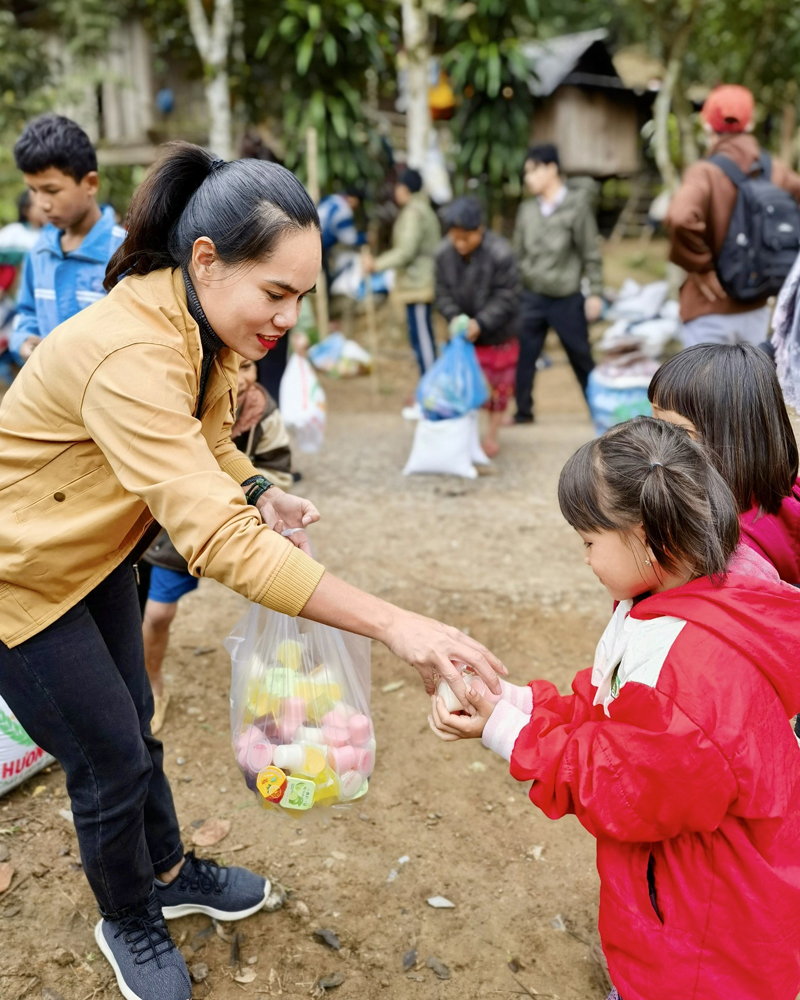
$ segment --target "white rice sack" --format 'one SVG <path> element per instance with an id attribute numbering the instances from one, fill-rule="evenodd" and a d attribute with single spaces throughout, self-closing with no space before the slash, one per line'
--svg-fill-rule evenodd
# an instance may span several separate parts
<path id="1" fill-rule="evenodd" d="M 470 413 L 463 417 L 436 421 L 421 419 L 417 424 L 411 453 L 403 471 L 403 475 L 422 474 L 432 474 L 453 475 L 474 480 L 478 474 L 473 463 L 472 448 L 475 426 Z"/>
<path id="2" fill-rule="evenodd" d="M 0 797 L 45 767 L 54 762 L 54 758 L 35 745 L 19 723 L 4 700 L 0 697 Z"/>

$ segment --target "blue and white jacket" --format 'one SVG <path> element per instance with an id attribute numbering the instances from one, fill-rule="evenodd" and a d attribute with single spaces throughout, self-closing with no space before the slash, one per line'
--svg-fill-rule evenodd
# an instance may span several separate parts
<path id="1" fill-rule="evenodd" d="M 8 345 L 14 354 L 29 336 L 45 337 L 58 325 L 104 296 L 103 282 L 109 259 L 124 240 L 127 231 L 116 223 L 113 208 L 106 207 L 79 247 L 65 255 L 61 248 L 62 231 L 50 224 L 45 226 L 25 262 L 17 303 L 17 315 Z"/>
<path id="2" fill-rule="evenodd" d="M 360 231 L 356 228 L 354 213 L 344 196 L 339 194 L 332 194 L 323 199 L 319 204 L 317 208 L 320 221 L 323 251 L 327 252 L 338 243 L 350 246 L 360 246 L 366 242 L 366 233 Z"/>

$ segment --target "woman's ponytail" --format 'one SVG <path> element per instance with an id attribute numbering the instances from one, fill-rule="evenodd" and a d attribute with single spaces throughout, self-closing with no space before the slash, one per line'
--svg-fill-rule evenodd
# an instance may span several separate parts
<path id="1" fill-rule="evenodd" d="M 186 142 L 169 143 L 163 158 L 155 165 L 133 197 L 126 221 L 127 237 L 108 263 L 104 286 L 109 291 L 126 275 L 146 275 L 154 270 L 188 265 L 196 238 L 206 236 L 214 243 L 217 256 L 231 266 L 268 258 L 287 232 L 319 227 L 319 221 L 313 201 L 295 176 L 277 163 L 253 160 L 220 161 L 205 149 Z"/>
<path id="2" fill-rule="evenodd" d="M 672 572 L 681 564 L 690 567 L 696 576 L 722 576 L 740 538 L 736 503 L 733 494 L 701 446 L 693 442 L 685 430 L 663 421 L 643 416 L 614 427 L 603 436 L 583 446 L 566 464 L 559 482 L 559 503 L 566 520 L 580 531 L 610 530 L 627 531 L 641 524 L 649 547 L 660 566 Z"/>
<path id="3" fill-rule="evenodd" d="M 110 291 L 124 275 L 143 275 L 161 268 L 176 266 L 179 262 L 173 259 L 169 251 L 168 236 L 194 194 L 210 174 L 217 161 L 207 150 L 187 142 L 180 141 L 168 144 L 166 153 L 150 172 L 134 194 L 126 220 L 127 236 L 109 261 L 103 286 Z"/>

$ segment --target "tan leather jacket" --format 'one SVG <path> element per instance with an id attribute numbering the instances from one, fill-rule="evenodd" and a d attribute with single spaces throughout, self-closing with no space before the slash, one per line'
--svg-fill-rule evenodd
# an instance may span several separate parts
<path id="1" fill-rule="evenodd" d="M 261 522 L 260 514 L 245 502 L 240 483 L 257 471 L 230 441 L 239 358 L 225 348 L 211 367 L 200 420 L 195 418 L 201 359 L 199 328 L 188 312 L 181 271 L 161 270 L 144 277 L 126 278 L 106 297 L 61 325 L 38 347 L 0 405 L 0 640 L 11 647 L 36 634 L 76 604 L 132 552 L 153 518 L 165 527 L 195 576 L 211 576 L 253 601 L 294 616 L 302 610 L 325 570 Z"/>

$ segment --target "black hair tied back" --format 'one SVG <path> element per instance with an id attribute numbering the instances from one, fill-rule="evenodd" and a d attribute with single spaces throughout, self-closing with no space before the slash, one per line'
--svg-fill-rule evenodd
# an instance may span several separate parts
<path id="1" fill-rule="evenodd" d="M 185 142 L 168 143 L 165 155 L 154 167 L 134 195 L 126 222 L 128 236 L 109 262 L 104 286 L 110 291 L 124 275 L 143 275 L 159 269 L 189 265 L 195 240 L 204 236 L 212 241 L 221 260 L 231 266 L 270 258 L 287 232 L 319 228 L 319 220 L 314 203 L 298 179 L 289 171 L 275 163 L 252 159 L 224 162 L 201 147 Z"/>
<path id="2" fill-rule="evenodd" d="M 660 566 L 672 572 L 680 565 L 689 567 L 695 576 L 722 577 L 739 540 L 739 522 L 733 494 L 702 448 L 684 430 L 666 422 L 642 416 L 616 426 L 578 450 L 565 465 L 559 481 L 559 503 L 566 520 L 575 528 L 586 533 L 601 530 L 629 531 L 641 524 L 648 544 Z"/>

